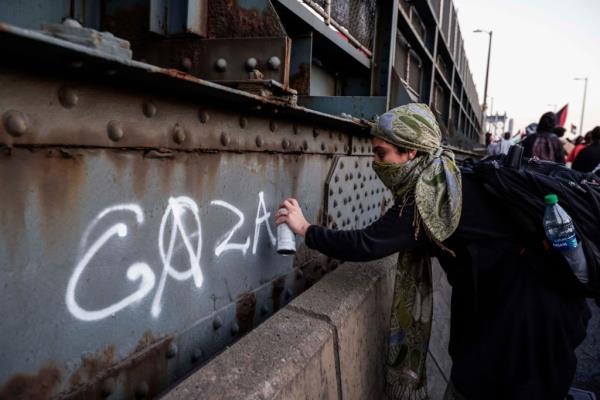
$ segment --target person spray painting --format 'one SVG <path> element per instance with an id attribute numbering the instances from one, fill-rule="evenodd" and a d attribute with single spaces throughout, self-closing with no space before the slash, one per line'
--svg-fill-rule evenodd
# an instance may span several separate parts
<path id="1" fill-rule="evenodd" d="M 428 398 L 425 363 L 431 327 L 432 305 L 431 257 L 437 257 L 453 288 L 449 352 L 453 363 L 446 399 L 564 399 L 574 375 L 576 362 L 574 350 L 585 336 L 589 312 L 584 299 L 561 291 L 559 282 L 540 278 L 535 267 L 552 268 L 523 253 L 515 227 L 504 216 L 502 203 L 486 192 L 473 176 L 459 171 L 452 152 L 441 147 L 441 133 L 434 116 L 425 104 L 409 104 L 392 110 L 381 116 L 372 130 L 374 155 L 373 168 L 381 180 L 394 193 L 395 203 L 379 220 L 361 230 L 338 231 L 311 224 L 304 218 L 299 201 L 287 198 L 281 205 L 288 213 L 276 216 L 276 224 L 287 223 L 295 233 L 304 236 L 306 245 L 331 257 L 349 261 L 365 261 L 399 253 L 389 333 L 373 332 L 388 335 L 388 348 L 386 356 L 386 392 L 390 400 Z"/>

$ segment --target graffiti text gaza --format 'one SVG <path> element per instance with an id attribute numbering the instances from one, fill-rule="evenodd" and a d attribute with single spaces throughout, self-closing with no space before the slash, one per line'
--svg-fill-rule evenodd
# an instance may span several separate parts
<path id="1" fill-rule="evenodd" d="M 142 208 L 136 204 L 120 204 L 109 207 L 101 211 L 88 226 L 81 238 L 80 251 L 82 253 L 68 282 L 65 299 L 68 310 L 76 318 L 83 321 L 94 321 L 106 318 L 145 298 L 156 288 L 151 307 L 151 315 L 158 318 L 162 309 L 162 298 L 167 278 L 171 278 L 177 281 L 193 280 L 195 287 L 201 288 L 204 281 L 201 265 L 202 239 L 202 231 L 199 208 L 192 198 L 186 196 L 170 197 L 161 220 L 157 241 L 158 250 L 162 270 L 157 284 L 157 276 L 147 262 L 134 262 L 127 268 L 126 277 L 133 282 L 139 282 L 137 290 L 107 307 L 95 310 L 85 309 L 78 304 L 76 296 L 77 286 L 87 267 L 102 248 L 109 246 L 111 241 L 125 239 L 129 234 L 129 227 L 125 221 L 119 221 L 111 225 L 90 244 L 90 236 L 94 227 L 109 215 L 118 212 L 123 214 L 130 213 L 135 217 L 135 223 L 139 226 L 143 225 L 145 220 Z M 224 208 L 237 216 L 237 222 L 223 237 L 215 247 L 214 253 L 217 258 L 230 251 L 240 251 L 245 256 L 252 242 L 252 254 L 256 254 L 262 225 L 266 226 L 268 237 L 272 245 L 277 241 L 269 223 L 271 213 L 267 211 L 264 198 L 264 192 L 259 192 L 258 197 L 258 205 L 254 222 L 254 233 L 252 241 L 250 235 L 241 243 L 233 242 L 237 231 L 244 225 L 245 216 L 238 208 L 222 200 L 213 200 L 209 206 Z M 173 255 L 184 248 L 189 267 L 185 270 L 181 271 L 172 266 Z M 188 230 L 191 219 L 192 231 Z"/>

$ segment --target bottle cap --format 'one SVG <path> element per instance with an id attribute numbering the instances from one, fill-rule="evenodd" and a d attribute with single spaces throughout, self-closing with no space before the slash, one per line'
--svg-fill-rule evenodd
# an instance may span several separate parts
<path id="1" fill-rule="evenodd" d="M 554 204 L 558 203 L 558 196 L 555 194 L 549 194 L 545 196 L 544 199 L 545 204 L 550 205 L 556 205 Z"/>

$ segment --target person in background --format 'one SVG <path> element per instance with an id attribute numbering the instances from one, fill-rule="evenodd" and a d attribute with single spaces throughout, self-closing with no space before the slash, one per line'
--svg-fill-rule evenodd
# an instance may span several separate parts
<path id="1" fill-rule="evenodd" d="M 574 147 L 574 144 L 569 141 L 565 138 L 566 129 L 563 127 L 557 126 L 554 131 L 558 138 L 560 139 L 563 144 L 563 149 L 565 150 L 565 154 L 567 155 L 571 152 Z"/>
<path id="2" fill-rule="evenodd" d="M 563 164 L 565 163 L 565 152 L 563 148 L 563 144 L 554 132 L 555 126 L 555 114 L 552 112 L 547 112 L 541 117 L 537 127 L 537 133 L 527 136 L 522 143 L 524 150 L 523 156 L 528 157 L 536 157 L 542 160 L 552 161 Z"/>
<path id="3" fill-rule="evenodd" d="M 575 140 L 573 149 L 571 151 L 568 155 L 566 159 L 567 164 L 572 164 L 575 159 L 580 152 L 585 148 L 585 140 L 583 136 L 579 135 L 580 136 L 577 136 Z M 586 137 L 591 134 L 591 132 L 587 132 Z"/>
<path id="4" fill-rule="evenodd" d="M 575 375 L 576 359 L 574 351 L 584 338 L 590 313 L 584 298 L 564 292 L 562 275 L 541 277 L 539 270 L 543 268 L 560 273 L 559 260 L 548 260 L 533 249 L 524 252 L 518 225 L 510 222 L 508 209 L 502 200 L 490 194 L 473 174 L 458 169 L 452 152 L 441 146 L 441 132 L 434 116 L 425 104 L 409 104 L 389 111 L 381 116 L 371 131 L 374 157 L 371 166 L 382 182 L 394 195 L 395 203 L 382 217 L 364 229 L 337 230 L 311 224 L 304 218 L 299 202 L 291 197 L 279 205 L 288 211 L 277 214 L 275 224 L 287 223 L 291 230 L 304 237 L 306 246 L 333 258 L 348 261 L 374 260 L 399 252 L 389 331 L 368 333 L 388 336 L 388 351 L 380 357 L 386 364 L 385 376 L 387 399 L 392 400 L 427 400 L 426 360 L 431 329 L 433 291 L 432 284 L 431 257 L 437 257 L 452 287 L 449 353 L 453 361 L 445 400 L 563 400 Z"/>
<path id="5" fill-rule="evenodd" d="M 582 172 L 592 172 L 600 163 L 600 126 L 597 126 L 591 131 L 589 144 L 578 153 L 572 165 L 572 169 Z"/>
<path id="6" fill-rule="evenodd" d="M 502 154 L 508 154 L 509 149 L 512 145 L 513 143 L 511 139 L 511 132 L 505 132 L 500 143 L 499 153 Z"/>

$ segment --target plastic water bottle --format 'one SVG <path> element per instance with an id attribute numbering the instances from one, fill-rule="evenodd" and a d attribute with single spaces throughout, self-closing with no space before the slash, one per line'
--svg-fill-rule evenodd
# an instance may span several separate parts
<path id="1" fill-rule="evenodd" d="M 587 264 L 581 244 L 577 240 L 574 223 L 571 218 L 567 213 L 558 203 L 558 198 L 556 194 L 549 194 L 544 197 L 546 207 L 543 220 L 543 224 L 546 236 L 554 248 L 558 250 L 565 258 L 570 267 L 578 279 L 584 284 L 588 282 L 588 273 Z"/>

